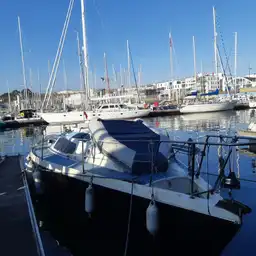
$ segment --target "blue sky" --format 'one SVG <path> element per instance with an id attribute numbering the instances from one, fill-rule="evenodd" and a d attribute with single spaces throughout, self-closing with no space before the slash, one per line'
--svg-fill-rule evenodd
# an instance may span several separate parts
<path id="1" fill-rule="evenodd" d="M 175 51 L 174 60 L 174 72 L 176 77 L 188 76 L 193 74 L 192 36 L 194 35 L 196 40 L 197 62 L 197 70 L 200 71 L 201 60 L 203 64 L 203 71 L 213 72 L 213 39 L 212 6 L 215 6 L 220 26 L 217 30 L 222 33 L 227 53 L 230 57 L 230 65 L 233 72 L 234 42 L 234 32 L 238 31 L 238 75 L 248 73 L 249 62 L 253 72 L 256 72 L 255 56 L 256 52 L 256 39 L 255 34 L 256 21 L 255 17 L 256 1 L 252 0 L 235 1 L 231 0 L 180 0 L 176 1 L 162 0 L 86 0 L 86 13 L 89 57 L 91 69 L 95 68 L 99 79 L 104 73 L 103 53 L 107 52 L 107 56 L 110 76 L 112 75 L 112 63 L 118 71 L 120 63 L 125 69 L 127 67 L 126 50 L 126 40 L 129 39 L 135 69 L 142 64 L 142 79 L 143 83 L 166 80 L 170 78 L 169 49 L 168 34 L 171 29 Z M 30 67 L 32 71 L 33 90 L 38 90 L 37 71 L 39 68 L 42 86 L 46 88 L 48 80 L 47 61 L 53 62 L 68 6 L 70 0 L 17 0 L 13 1 L 7 0 L 1 0 L 0 17 L 0 30 L 1 34 L 0 47 L 0 74 L 1 92 L 7 91 L 6 80 L 9 81 L 10 89 L 21 89 L 23 85 L 18 32 L 17 16 L 20 16 L 22 29 L 25 55 L 25 62 L 28 78 Z M 68 88 L 78 89 L 80 85 L 79 78 L 79 66 L 78 61 L 75 28 L 81 31 L 80 12 L 80 1 L 76 0 L 73 11 L 62 57 L 65 61 L 68 81 Z M 62 62 L 61 62 L 55 90 L 64 89 L 63 81 Z M 98 78 L 97 87 L 103 87 Z M 219 40 L 221 50 L 223 45 Z M 221 55 L 225 60 L 225 54 Z"/>

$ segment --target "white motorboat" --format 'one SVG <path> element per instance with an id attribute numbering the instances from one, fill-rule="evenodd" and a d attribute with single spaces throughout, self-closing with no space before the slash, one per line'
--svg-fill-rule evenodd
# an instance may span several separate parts
<path id="1" fill-rule="evenodd" d="M 99 253 L 99 246 L 95 246 L 95 242 L 103 247 L 106 253 L 114 255 L 122 255 L 124 247 L 129 251 L 128 255 L 137 255 L 141 253 L 145 255 L 164 255 L 170 250 L 170 240 L 172 244 L 172 251 L 177 245 L 181 253 L 180 241 L 186 241 L 186 246 L 193 245 L 205 235 L 203 247 L 212 252 L 216 252 L 218 245 L 223 247 L 229 242 L 239 229 L 242 223 L 242 215 L 251 211 L 248 207 L 232 199 L 224 199 L 220 194 L 220 190 L 227 185 L 231 190 L 240 185 L 239 181 L 235 178 L 234 173 L 229 176 L 219 176 L 217 180 L 226 183 L 221 185 L 217 182 L 213 187 L 200 176 L 200 168 L 195 169 L 194 159 L 197 154 L 201 156 L 202 162 L 207 153 L 205 148 L 201 155 L 200 149 L 189 143 L 170 141 L 166 131 L 150 127 L 141 121 L 105 120 L 95 119 L 90 122 L 88 130 L 68 133 L 36 145 L 28 155 L 26 164 L 27 168 L 27 174 L 32 176 L 35 192 L 49 195 L 46 202 L 54 201 L 53 205 L 58 209 L 60 215 L 67 214 L 70 221 L 85 219 L 83 231 L 87 234 L 83 242 L 87 250 L 95 254 Z M 179 153 L 188 154 L 189 168 L 185 168 L 183 164 L 178 160 Z M 204 255 L 197 246 L 198 255 Z"/>
<path id="2" fill-rule="evenodd" d="M 105 120 L 118 119 L 128 119 L 139 118 L 148 116 L 151 111 L 147 109 L 138 109 L 134 107 L 129 107 L 125 104 L 101 104 L 98 108 L 93 111 L 73 111 L 60 113 L 40 113 L 40 115 L 47 123 L 52 124 L 59 124 L 80 123 L 91 120 L 95 118 L 100 118 Z"/>
<path id="3" fill-rule="evenodd" d="M 126 105 L 127 104 L 102 104 L 95 110 L 96 111 L 88 112 L 88 120 L 90 120 L 96 117 L 99 118 L 106 120 L 127 119 L 133 119 L 137 118 L 146 117 L 150 114 L 151 110 L 147 109 L 139 109 L 135 107 L 131 107 Z"/>

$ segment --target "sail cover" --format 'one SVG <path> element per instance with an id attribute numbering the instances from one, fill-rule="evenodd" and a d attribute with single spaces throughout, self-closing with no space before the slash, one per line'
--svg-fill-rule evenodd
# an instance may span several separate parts
<path id="1" fill-rule="evenodd" d="M 161 141 L 165 141 L 169 140 L 167 136 L 161 135 L 156 133 L 147 126 L 141 121 L 111 120 L 101 120 L 92 120 L 89 125 L 93 138 L 100 150 L 105 154 L 128 167 L 130 172 L 134 174 L 151 173 L 151 171 L 155 171 L 162 172 L 167 170 L 168 166 L 168 153 L 166 147 L 161 147 Z M 159 150 L 160 148 L 164 148 L 166 150 Z"/>

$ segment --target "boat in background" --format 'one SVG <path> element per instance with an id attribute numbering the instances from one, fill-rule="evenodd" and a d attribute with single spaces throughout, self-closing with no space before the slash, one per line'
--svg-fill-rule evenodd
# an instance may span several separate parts
<path id="1" fill-rule="evenodd" d="M 155 103 L 151 106 L 151 110 L 152 110 L 149 115 L 151 117 L 164 116 L 171 115 L 175 115 L 180 114 L 180 111 L 177 105 L 169 104 L 171 103 L 167 101 L 163 101 L 159 103 L 157 102 L 153 102 Z"/>
<path id="2" fill-rule="evenodd" d="M 217 88 L 215 91 L 206 93 L 202 93 L 200 94 L 200 98 L 201 99 L 197 98 L 197 92 L 195 95 L 189 96 L 185 98 L 185 102 L 180 109 L 181 114 L 194 113 L 199 113 L 214 112 L 232 110 L 234 109 L 236 102 L 237 101 L 232 100 L 229 98 L 225 99 L 221 99 L 221 98 L 217 96 L 219 95 L 219 91 Z M 208 98 L 212 96 L 216 98 L 214 98 L 210 99 Z"/>
<path id="3" fill-rule="evenodd" d="M 251 143 L 256 143 L 256 122 L 251 122 L 246 130 L 239 130 L 238 133 L 239 136 L 243 136 L 248 137 L 249 142 Z M 256 146 L 253 144 L 251 146 L 250 144 L 248 148 L 250 152 L 256 153 Z"/>
<path id="4" fill-rule="evenodd" d="M 98 108 L 93 111 L 75 111 L 67 112 L 59 113 L 61 112 L 55 113 L 40 113 L 41 118 L 45 120 L 48 123 L 52 125 L 62 124 L 70 124 L 70 123 L 74 124 L 83 123 L 91 120 L 95 118 L 100 118 L 105 120 L 128 119 L 133 119 L 137 118 L 146 117 L 150 114 L 151 110 L 147 109 L 138 109 L 134 107 L 129 107 L 125 104 L 121 104 L 115 103 L 117 104 L 101 104 Z"/>
<path id="5" fill-rule="evenodd" d="M 193 113 L 200 113 L 213 112 L 222 111 L 233 110 L 235 106 L 236 102 L 231 101 L 228 101 L 224 102 L 201 102 L 196 102 L 193 104 L 188 104 L 181 107 L 180 111 L 182 114 Z"/>
<path id="6" fill-rule="evenodd" d="M 30 125 L 36 126 L 45 125 L 49 124 L 37 114 L 36 110 L 30 109 L 22 109 L 17 116 L 9 114 L 6 115 L 2 117 L 2 122 L 1 129 L 14 128 L 18 128 L 26 126 L 32 126 Z"/>

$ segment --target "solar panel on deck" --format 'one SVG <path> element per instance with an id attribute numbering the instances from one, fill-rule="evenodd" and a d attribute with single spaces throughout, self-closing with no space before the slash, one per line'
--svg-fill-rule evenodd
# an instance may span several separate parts
<path id="1" fill-rule="evenodd" d="M 67 154 L 71 154 L 74 153 L 74 152 L 76 148 L 76 144 L 67 139 L 63 137 L 62 137 L 58 139 L 54 146 L 54 148 L 60 152 Z"/>

